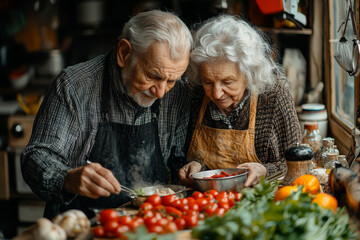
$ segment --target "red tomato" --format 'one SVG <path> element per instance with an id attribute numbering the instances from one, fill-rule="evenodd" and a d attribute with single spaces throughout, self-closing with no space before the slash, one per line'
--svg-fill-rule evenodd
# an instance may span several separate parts
<path id="1" fill-rule="evenodd" d="M 188 199 L 186 198 L 180 198 L 179 200 L 181 205 L 187 205 L 188 203 Z"/>
<path id="2" fill-rule="evenodd" d="M 149 217 L 153 217 L 154 216 L 154 212 L 151 210 L 145 210 L 147 209 L 140 211 L 137 213 L 137 217 L 141 217 L 145 219 L 145 218 Z"/>
<path id="3" fill-rule="evenodd" d="M 188 203 L 188 204 L 195 203 L 196 202 L 195 198 L 191 197 L 187 197 Z"/>
<path id="4" fill-rule="evenodd" d="M 198 225 L 198 216 L 196 215 L 187 215 L 183 216 L 183 217 L 186 223 L 186 227 L 190 228 L 195 227 Z"/>
<path id="5" fill-rule="evenodd" d="M 173 233 L 177 231 L 178 231 L 178 227 L 177 227 L 176 223 L 172 222 L 169 222 L 163 226 L 164 229 L 166 233 Z"/>
<path id="6" fill-rule="evenodd" d="M 222 202 L 218 202 L 218 207 L 220 208 L 224 208 L 226 211 L 230 209 L 230 205 L 228 201 L 227 203 Z"/>
<path id="7" fill-rule="evenodd" d="M 182 204 L 177 208 L 183 212 L 187 211 L 188 209 L 189 211 L 189 205 L 184 205 Z"/>
<path id="8" fill-rule="evenodd" d="M 160 205 L 162 204 L 162 200 L 160 196 L 156 194 L 153 195 L 148 197 L 145 201 L 146 202 L 147 202 L 153 205 L 154 206 Z"/>
<path id="9" fill-rule="evenodd" d="M 95 236 L 100 238 L 105 236 L 105 232 L 104 227 L 100 226 L 97 226 L 94 230 L 94 234 Z"/>
<path id="10" fill-rule="evenodd" d="M 139 210 L 145 210 L 143 209 L 149 210 L 153 209 L 153 205 L 152 204 L 148 202 L 145 202 L 141 204 L 139 208 Z"/>
<path id="11" fill-rule="evenodd" d="M 149 227 L 148 226 L 148 231 L 151 233 L 163 233 L 164 231 L 163 227 L 159 225 L 153 225 Z"/>
<path id="12" fill-rule="evenodd" d="M 199 210 L 199 205 L 195 202 L 193 203 L 191 203 L 188 205 L 190 210 L 200 211 Z"/>
<path id="13" fill-rule="evenodd" d="M 119 216 L 118 221 L 119 225 L 125 225 L 129 226 L 129 225 L 133 220 L 130 216 L 126 215 L 124 215 L 120 217 Z"/>
<path id="14" fill-rule="evenodd" d="M 204 197 L 202 197 L 208 200 L 208 202 L 214 202 L 215 200 L 214 196 L 209 193 L 204 193 Z"/>
<path id="15" fill-rule="evenodd" d="M 182 216 L 182 212 L 179 210 L 173 207 L 169 206 L 165 207 L 165 209 L 166 213 L 170 215 L 176 217 L 174 218 L 180 217 Z"/>
<path id="16" fill-rule="evenodd" d="M 128 224 L 129 228 L 133 231 L 138 227 L 143 224 L 144 224 L 144 219 L 139 217 L 135 217 L 135 219 L 134 219 Z"/>
<path id="17" fill-rule="evenodd" d="M 235 194 L 234 192 L 235 200 L 236 201 L 240 201 L 242 198 L 242 193 L 240 193 L 236 192 Z"/>
<path id="18" fill-rule="evenodd" d="M 208 191 L 208 192 L 215 197 L 220 193 L 216 190 L 212 190 L 214 189 Z"/>
<path id="19" fill-rule="evenodd" d="M 104 228 L 104 229 L 106 233 L 112 233 L 119 225 L 117 221 L 118 220 L 113 220 L 115 221 L 109 221 L 105 223 Z"/>
<path id="20" fill-rule="evenodd" d="M 158 223 L 159 219 L 155 217 L 148 217 L 144 219 L 144 224 L 148 227 L 149 227 Z"/>
<path id="21" fill-rule="evenodd" d="M 202 211 L 209 202 L 208 201 L 206 198 L 199 198 L 195 200 L 197 201 L 196 202 L 199 206 L 200 211 Z"/>
<path id="22" fill-rule="evenodd" d="M 185 228 L 186 224 L 186 222 L 184 218 L 179 218 L 174 221 L 174 222 L 176 225 L 178 230 L 183 230 Z"/>
<path id="23" fill-rule="evenodd" d="M 113 232 L 116 237 L 120 238 L 124 238 L 125 236 L 122 234 L 129 232 L 130 230 L 130 228 L 128 226 L 124 225 L 120 226 L 118 226 Z"/>
<path id="24" fill-rule="evenodd" d="M 174 195 L 167 195 L 162 197 L 162 204 L 165 206 L 170 206 L 174 203 L 173 202 L 177 200 L 178 198 L 177 196 L 173 194 Z"/>
<path id="25" fill-rule="evenodd" d="M 201 198 L 203 198 L 203 194 L 201 192 L 197 191 L 195 191 L 192 195 L 192 196 L 195 200 Z"/>
<path id="26" fill-rule="evenodd" d="M 105 225 L 108 222 L 113 221 L 117 221 L 117 220 L 119 216 L 117 212 L 113 209 L 103 209 L 99 214 L 99 223 L 100 221 L 101 225 Z"/>
<path id="27" fill-rule="evenodd" d="M 221 207 L 217 208 L 215 211 L 215 214 L 220 217 L 222 217 L 225 213 L 227 210 L 224 208 L 219 208 Z"/>
<path id="28" fill-rule="evenodd" d="M 205 218 L 205 217 L 204 213 L 199 213 L 198 217 L 200 221 L 201 220 L 204 220 Z"/>
<path id="29" fill-rule="evenodd" d="M 169 221 L 169 220 L 165 218 L 162 218 L 158 220 L 157 224 L 163 227 L 170 222 Z"/>
<path id="30" fill-rule="evenodd" d="M 199 215 L 199 211 L 193 210 L 189 210 L 185 212 L 184 215 Z"/>
<path id="31" fill-rule="evenodd" d="M 154 206 L 153 209 L 155 211 L 163 211 L 165 207 L 164 205 L 156 205 L 158 206 Z"/>
<path id="32" fill-rule="evenodd" d="M 211 203 L 204 209 L 205 213 L 209 216 L 213 216 L 216 212 L 217 207 L 218 209 L 218 204 L 216 203 Z"/>

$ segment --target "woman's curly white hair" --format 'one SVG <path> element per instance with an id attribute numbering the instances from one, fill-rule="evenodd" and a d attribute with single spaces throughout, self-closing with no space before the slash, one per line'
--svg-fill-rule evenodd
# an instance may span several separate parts
<path id="1" fill-rule="evenodd" d="M 201 80 L 199 74 L 199 64 L 208 62 L 212 63 L 221 60 L 226 60 L 237 63 L 240 70 L 247 80 L 247 88 L 252 91 L 256 92 L 260 94 L 271 90 L 274 85 L 279 81 L 286 83 L 286 79 L 282 67 L 275 62 L 272 56 L 272 49 L 265 39 L 263 32 L 243 20 L 231 15 L 222 15 L 210 19 L 195 32 L 194 37 L 194 48 L 190 56 L 190 64 L 187 73 L 187 77 L 190 84 L 195 85 L 201 84 Z"/>

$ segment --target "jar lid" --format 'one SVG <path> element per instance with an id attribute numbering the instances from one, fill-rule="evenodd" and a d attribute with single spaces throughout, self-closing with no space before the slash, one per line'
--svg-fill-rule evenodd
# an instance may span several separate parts
<path id="1" fill-rule="evenodd" d="M 311 148 L 306 146 L 298 145 L 297 145 L 287 149 L 285 152 L 285 159 L 288 161 L 300 161 L 311 160 L 314 154 Z"/>
<path id="2" fill-rule="evenodd" d="M 301 106 L 303 111 L 320 111 L 325 110 L 325 106 L 324 104 L 314 103 L 310 103 L 308 104 L 304 104 Z"/>
<path id="3" fill-rule="evenodd" d="M 318 129 L 318 123 L 316 122 L 307 122 L 304 124 L 304 128 L 308 130 L 313 130 Z"/>

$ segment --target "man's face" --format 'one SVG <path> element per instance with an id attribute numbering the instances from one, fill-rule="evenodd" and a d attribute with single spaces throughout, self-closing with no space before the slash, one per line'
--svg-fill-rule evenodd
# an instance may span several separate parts
<path id="1" fill-rule="evenodd" d="M 146 52 L 138 57 L 133 64 L 126 64 L 124 67 L 122 72 L 123 82 L 126 88 L 128 96 L 134 100 L 140 107 L 149 107 L 154 103 L 156 99 L 161 98 L 175 85 L 176 80 L 180 79 L 187 67 L 189 62 L 189 53 L 184 54 L 179 60 L 173 60 L 170 55 L 169 49 L 167 43 L 160 43 L 156 42 L 151 45 Z"/>

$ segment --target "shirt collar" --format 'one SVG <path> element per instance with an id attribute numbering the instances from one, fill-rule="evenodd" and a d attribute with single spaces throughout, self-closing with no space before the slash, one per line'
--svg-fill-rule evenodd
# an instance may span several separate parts
<path id="1" fill-rule="evenodd" d="M 247 90 L 247 92 L 246 94 L 236 107 L 230 114 L 229 116 L 224 115 L 218 108 L 215 103 L 214 104 L 211 100 L 209 103 L 209 108 L 210 114 L 212 119 L 216 121 L 223 121 L 224 123 L 232 126 L 237 119 L 240 113 L 243 108 L 245 103 L 250 96 L 251 96 L 251 92 Z"/>

